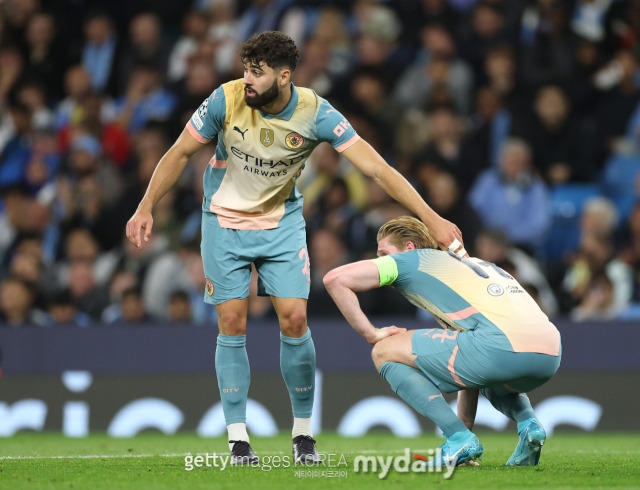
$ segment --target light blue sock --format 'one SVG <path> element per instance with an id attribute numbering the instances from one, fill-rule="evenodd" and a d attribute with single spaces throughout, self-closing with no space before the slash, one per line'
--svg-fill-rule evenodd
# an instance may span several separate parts
<path id="1" fill-rule="evenodd" d="M 469 432 L 467 428 L 448 405 L 437 386 L 420 371 L 404 364 L 393 362 L 386 362 L 381 367 L 379 373 L 384 379 L 388 381 L 394 391 L 420 414 L 434 421 L 448 439 L 458 432 Z"/>
<path id="2" fill-rule="evenodd" d="M 528 425 L 531 419 L 535 419 L 535 415 L 529 399 L 527 395 L 523 393 L 514 393 L 509 391 L 503 387 L 492 387 L 479 390 L 487 398 L 496 409 L 512 420 L 518 423 L 518 431 L 521 432 L 521 425 L 523 428 Z"/>
<path id="3" fill-rule="evenodd" d="M 537 418 L 533 417 L 532 417 L 520 422 L 517 423 L 517 430 L 519 434 L 525 430 L 529 425 L 532 421 L 536 420 L 537 422 Z"/>
<path id="4" fill-rule="evenodd" d="M 215 366 L 225 420 L 227 425 L 246 422 L 246 406 L 250 381 L 250 368 L 246 348 L 246 335 L 236 336 L 230 336 L 219 334 L 217 338 L 217 346 L 215 356 Z"/>
<path id="5" fill-rule="evenodd" d="M 306 333 L 300 338 L 290 337 L 280 334 L 281 341 L 280 358 L 281 372 L 289 393 L 292 406 L 293 416 L 297 418 L 311 418 L 314 400 L 316 355 L 313 341 L 309 328 Z"/>

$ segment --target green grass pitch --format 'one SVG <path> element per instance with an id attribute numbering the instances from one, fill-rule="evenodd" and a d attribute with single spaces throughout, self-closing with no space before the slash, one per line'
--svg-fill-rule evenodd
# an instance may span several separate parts
<path id="1" fill-rule="evenodd" d="M 345 438 L 332 433 L 324 433 L 317 437 L 319 452 L 345 455 L 348 466 L 341 464 L 338 456 L 333 468 L 317 467 L 315 477 L 312 468 L 281 468 L 264 471 L 259 468 L 228 468 L 222 471 L 218 468 L 204 466 L 185 471 L 185 454 L 224 453 L 226 444 L 222 438 L 204 439 L 188 433 L 169 436 L 153 433 L 146 433 L 130 439 L 114 439 L 98 433 L 84 439 L 70 439 L 54 433 L 20 433 L 12 438 L 0 439 L 0 489 L 39 488 L 113 489 L 122 488 L 147 489 L 248 488 L 252 489 L 329 488 L 367 489 L 382 488 L 611 488 L 640 488 L 640 434 L 607 434 L 561 433 L 551 436 L 543 448 L 540 465 L 536 467 L 504 467 L 505 463 L 516 445 L 516 434 L 479 433 L 485 451 L 481 466 L 457 468 L 449 480 L 445 480 L 442 473 L 400 473 L 393 471 L 382 481 L 376 474 L 354 473 L 353 458 L 359 454 L 387 457 L 401 455 L 405 447 L 418 452 L 437 447 L 442 440 L 431 435 L 413 439 L 398 438 L 386 433 L 373 433 L 360 438 Z M 272 457 L 290 455 L 290 436 L 284 433 L 274 438 L 252 438 L 252 445 L 259 455 Z"/>

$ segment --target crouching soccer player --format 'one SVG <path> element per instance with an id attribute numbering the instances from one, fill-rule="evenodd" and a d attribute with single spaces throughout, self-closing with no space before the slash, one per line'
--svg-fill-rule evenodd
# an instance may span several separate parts
<path id="1" fill-rule="evenodd" d="M 456 460 L 458 464 L 470 462 L 482 455 L 483 448 L 476 435 L 471 432 L 478 390 L 501 412 L 517 423 L 519 443 L 506 465 L 537 465 L 546 433 L 536 418 L 526 393 L 542 385 L 555 374 L 560 364 L 561 348 L 560 333 L 515 279 L 495 265 L 476 258 L 464 258 L 465 251 L 454 253 L 439 250 L 427 227 L 416 218 L 402 217 L 387 222 L 378 232 L 378 258 L 349 264 L 330 271 L 324 278 L 324 284 L 350 325 L 370 343 L 374 344 L 372 359 L 381 376 L 388 381 L 394 391 L 417 411 L 435 422 L 447 437 L 439 457 L 441 465 Z M 394 326 L 376 329 L 361 310 L 355 292 L 368 290 L 385 285 L 393 285 L 413 304 L 432 314 L 445 329 L 408 330 Z M 468 428 L 446 403 L 441 393 L 459 392 L 459 412 L 467 422 Z"/>

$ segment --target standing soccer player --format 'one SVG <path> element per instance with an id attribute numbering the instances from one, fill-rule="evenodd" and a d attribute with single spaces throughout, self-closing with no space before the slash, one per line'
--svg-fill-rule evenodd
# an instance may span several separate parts
<path id="1" fill-rule="evenodd" d="M 246 404 L 250 380 L 250 368 L 245 346 L 251 263 L 255 265 L 259 276 L 258 293 L 271 296 L 281 329 L 281 371 L 291 399 L 293 414 L 293 451 L 295 462 L 319 462 L 311 427 L 315 382 L 315 348 L 307 325 L 306 306 L 310 283 L 310 268 L 302 211 L 303 199 L 296 187 L 296 180 L 311 152 L 320 142 L 327 141 L 364 173 L 371 177 L 393 197 L 422 218 L 440 245 L 462 249 L 461 234 L 455 225 L 438 216 L 400 174 L 389 166 L 371 146 L 359 137 L 346 119 L 327 102 L 310 89 L 294 87 L 291 79 L 300 57 L 294 42 L 282 32 L 269 31 L 254 36 L 241 46 L 240 56 L 244 65 L 244 78 L 223 84 L 212 93 L 194 113 L 182 134 L 159 162 L 144 197 L 127 225 L 127 237 L 140 248 L 152 231 L 152 208 L 176 181 L 192 154 L 217 136 L 217 149 L 205 172 L 201 246 L 206 282 L 204 300 L 217 308 L 219 332 L 215 357 L 215 364 L 233 464 L 252 463 L 259 460 L 250 446 L 246 426 Z"/>
<path id="2" fill-rule="evenodd" d="M 374 346 L 372 356 L 376 368 L 397 394 L 421 414 L 433 420 L 442 430 L 446 438 L 440 454 L 441 463 L 466 463 L 480 456 L 484 450 L 478 439 L 470 430 L 474 421 L 478 389 L 501 412 L 517 423 L 519 442 L 507 465 L 536 465 L 539 460 L 541 447 L 546 437 L 544 429 L 536 418 L 526 393 L 542 385 L 555 374 L 560 364 L 561 352 L 560 334 L 532 298 L 515 279 L 492 263 L 440 250 L 425 225 L 415 218 L 402 217 L 387 222 L 378 233 L 378 258 L 346 265 L 330 271 L 323 279 L 327 289 L 351 326 Z M 445 329 L 435 328 L 411 331 L 393 326 L 379 329 L 374 327 L 361 310 L 355 292 L 373 289 L 385 285 L 393 285 L 413 304 L 429 312 Z M 467 425 L 455 415 L 440 393 L 459 392 L 458 411 Z"/>

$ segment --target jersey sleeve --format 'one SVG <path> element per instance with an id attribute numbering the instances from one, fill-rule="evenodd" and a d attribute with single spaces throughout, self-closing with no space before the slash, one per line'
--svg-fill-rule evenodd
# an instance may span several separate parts
<path id="1" fill-rule="evenodd" d="M 388 285 L 392 285 L 399 290 L 403 290 L 411 283 L 416 272 L 419 268 L 419 260 L 416 249 L 412 251 L 403 252 L 372 259 L 378 268 L 380 277 L 380 286 Z"/>
<path id="2" fill-rule="evenodd" d="M 342 152 L 357 142 L 360 138 L 351 125 L 343 115 L 331 106 L 326 100 L 323 99 L 316 117 L 316 129 L 319 140 L 329 142 L 338 152 Z"/>
<path id="3" fill-rule="evenodd" d="M 393 284 L 398 277 L 398 270 L 397 263 L 392 256 L 384 256 L 371 260 L 377 266 L 380 278 L 380 287 Z"/>
<path id="4" fill-rule="evenodd" d="M 222 87 L 218 87 L 209 97 L 205 99 L 199 107 L 194 113 L 187 124 L 187 128 L 191 135 L 198 141 L 202 143 L 207 143 L 217 135 L 222 130 L 226 114 L 226 103 L 224 91 Z"/>

